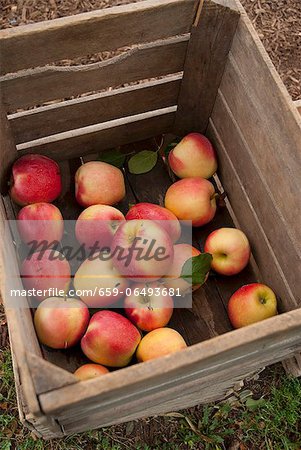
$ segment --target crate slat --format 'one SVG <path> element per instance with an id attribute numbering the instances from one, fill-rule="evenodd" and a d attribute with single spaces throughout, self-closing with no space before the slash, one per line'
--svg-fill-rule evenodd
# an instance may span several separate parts
<path id="1" fill-rule="evenodd" d="M 82 66 L 62 67 L 51 66 L 23 71 L 10 75 L 6 75 L 0 78 L 0 87 L 3 93 L 3 99 L 10 113 L 20 108 L 26 108 L 31 106 L 40 105 L 51 100 L 63 99 L 89 92 L 102 90 L 111 87 L 116 87 L 123 84 L 165 75 L 181 72 L 183 68 L 189 35 L 185 35 L 138 46 L 120 55 L 105 61 Z"/>
<path id="2" fill-rule="evenodd" d="M 184 74 L 179 97 L 179 104 L 175 124 L 175 133 L 182 136 L 194 131 L 204 132 L 208 124 L 209 118 L 214 105 L 217 90 L 219 86 L 224 70 L 231 45 L 240 15 L 239 12 L 214 2 L 208 1 L 204 3 L 200 15 L 199 22 L 192 27 L 184 69 Z M 211 33 L 207 34 L 210 28 Z"/>
<path id="3" fill-rule="evenodd" d="M 14 133 L 14 137 L 17 144 L 28 141 L 34 140 L 42 137 L 115 119 L 175 105 L 177 104 L 178 93 L 182 77 L 181 74 L 162 79 L 143 83 L 136 85 L 89 96 L 46 106 L 23 112 L 14 114 L 9 117 L 10 123 Z"/>
<path id="4" fill-rule="evenodd" d="M 89 54 L 113 50 L 123 47 L 152 41 L 189 32 L 195 13 L 197 0 L 149 0 L 143 2 L 99 10 L 44 22 L 11 28 L 0 31 L 0 46 L 1 74 L 18 71 L 24 69 L 45 65 L 49 63 L 65 59 L 71 59 Z"/>
<path id="5" fill-rule="evenodd" d="M 301 290 L 300 282 L 301 276 L 300 255 L 298 248 L 290 236 L 290 231 L 279 210 L 273 196 L 275 189 L 271 192 L 266 183 L 265 177 L 262 176 L 260 168 L 253 156 L 253 147 L 250 147 L 244 138 L 243 132 L 237 123 L 231 112 L 222 92 L 219 92 L 212 115 L 213 124 L 221 138 L 224 146 L 227 150 L 227 154 L 236 171 L 255 212 L 259 222 L 272 246 L 272 250 L 285 276 L 296 299 L 301 298 Z M 263 274 L 267 270 L 263 267 L 266 263 L 259 259 L 260 265 L 260 269 Z M 226 165 L 223 160 L 226 156 L 219 152 L 221 160 L 221 166 Z M 258 240 L 254 239 L 255 250 L 261 246 Z M 283 297 L 286 308 L 289 308 L 289 300 Z M 228 189 L 230 196 L 234 193 L 230 187 Z M 241 214 L 238 210 L 239 221 L 241 224 Z M 228 180 L 224 179 L 225 186 L 228 186 Z M 283 246 L 285 242 L 285 251 L 283 251 Z M 261 208 L 264 201 L 265 207 Z M 243 152 L 244 158 L 240 158 Z M 239 205 L 235 204 L 236 209 Z M 297 304 L 295 301 L 292 306 Z M 231 177 L 230 172 L 228 177 Z"/>
<path id="6" fill-rule="evenodd" d="M 141 140 L 170 131 L 174 121 L 176 106 L 131 116 L 87 127 L 81 129 L 73 130 L 22 144 L 17 146 L 20 154 L 33 153 L 42 153 L 54 158 L 60 160 L 82 156 L 89 153 L 102 150 L 132 142 Z"/>

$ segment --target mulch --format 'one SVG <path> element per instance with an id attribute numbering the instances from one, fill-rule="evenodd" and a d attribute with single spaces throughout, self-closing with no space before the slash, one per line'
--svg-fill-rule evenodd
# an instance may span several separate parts
<path id="1" fill-rule="evenodd" d="M 301 0 L 241 0 L 274 64 L 289 92 L 294 100 L 301 99 Z M 0 9 L 2 13 L 0 17 L 0 29 L 13 27 L 45 20 L 49 20 L 108 7 L 126 4 L 132 2 L 128 0 L 0 0 Z M 65 61 L 60 64 L 79 64 L 96 62 L 111 57 L 112 53 L 107 52 L 70 61 Z M 133 0 L 136 2 L 141 0 Z"/>

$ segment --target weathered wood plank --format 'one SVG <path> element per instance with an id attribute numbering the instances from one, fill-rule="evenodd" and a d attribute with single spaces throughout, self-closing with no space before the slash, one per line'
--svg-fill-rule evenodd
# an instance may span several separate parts
<path id="1" fill-rule="evenodd" d="M 298 110 L 298 111 L 301 115 L 301 100 L 298 100 L 294 102 L 294 104 Z"/>
<path id="2" fill-rule="evenodd" d="M 19 70 L 43 65 L 63 59 L 69 59 L 94 53 L 114 50 L 118 48 L 165 38 L 189 32 L 195 13 L 196 0 L 149 0 L 143 2 L 80 14 L 73 16 L 8 29 L 0 31 L 0 48 L 1 74 L 15 72 Z"/>
<path id="3" fill-rule="evenodd" d="M 218 88 L 222 77 L 228 54 L 237 25 L 239 18 L 239 12 L 209 0 L 205 2 L 201 11 L 199 20 L 197 25 L 192 28 L 190 41 L 188 47 L 186 59 L 184 67 L 184 73 L 178 103 L 179 105 L 175 123 L 175 133 L 179 135 L 184 135 L 193 131 L 204 132 L 207 126 L 210 115 L 213 108 Z"/>
<path id="4" fill-rule="evenodd" d="M 279 210 L 287 225 L 287 230 L 296 246 L 300 245 L 300 223 L 296 218 L 296 210 L 301 210 L 301 200 L 297 180 L 300 175 L 301 167 L 301 119 L 276 71 L 261 44 L 248 19 L 242 16 L 238 26 L 229 57 L 229 61 L 224 74 L 220 89 L 247 143 L 252 150 L 252 156 L 273 196 Z"/>
<path id="5" fill-rule="evenodd" d="M 33 382 L 35 389 L 37 395 L 65 386 L 77 383 L 77 380 L 75 376 L 69 372 L 59 367 L 29 352 L 26 352 L 26 358 Z"/>
<path id="6" fill-rule="evenodd" d="M 10 169 L 12 164 L 17 156 L 17 151 L 14 140 L 12 132 L 3 103 L 2 103 L 0 97 L 0 189 L 1 193 L 5 194 L 8 190 L 8 182 Z"/>
<path id="7" fill-rule="evenodd" d="M 19 113 L 14 114 L 9 117 L 10 123 L 14 133 L 15 140 L 17 144 L 28 141 L 34 140 L 42 137 L 115 119 L 145 112 L 171 106 L 177 104 L 178 93 L 182 77 L 181 74 L 161 79 L 115 90 L 50 105 Z"/>
<path id="8" fill-rule="evenodd" d="M 219 159 L 219 175 L 227 193 L 231 205 L 241 227 L 247 234 L 251 244 L 254 257 L 259 268 L 263 281 L 273 289 L 278 295 L 280 310 L 283 311 L 297 307 L 298 305 L 294 296 L 285 278 L 274 253 L 273 248 L 268 240 L 255 210 L 249 199 L 244 187 L 223 143 L 222 139 L 214 125 L 213 121 L 210 122 L 207 133 L 218 151 Z M 235 130 L 233 130 L 233 140 L 235 137 Z"/>
<path id="9" fill-rule="evenodd" d="M 0 78 L 4 101 L 7 105 L 9 112 L 14 112 L 16 109 L 39 105 L 51 100 L 63 99 L 85 93 L 105 89 L 109 87 L 116 87 L 123 84 L 179 72 L 183 69 L 189 35 L 185 35 L 138 46 L 124 53 L 109 60 L 89 65 L 81 66 L 64 67 L 46 66 L 42 68 L 22 71 L 11 75 L 6 75 Z"/>
<path id="10" fill-rule="evenodd" d="M 290 234 L 290 230 L 274 199 L 274 191 L 278 189 L 278 186 L 271 191 L 267 185 L 265 177 L 261 174 L 261 167 L 253 156 L 254 152 L 253 147 L 250 147 L 244 138 L 246 123 L 243 129 L 239 127 L 221 91 L 218 95 L 212 115 L 212 120 L 215 127 L 222 140 L 228 156 L 239 175 L 240 180 L 249 199 L 268 240 L 279 263 L 290 287 L 296 299 L 300 299 L 301 304 L 301 288 L 300 284 L 301 274 L 301 266 L 300 261 L 301 257 L 300 246 L 300 242 L 295 243 Z M 231 196 L 232 194 L 231 189 L 226 185 L 228 180 L 224 178 L 225 187 Z M 259 239 L 254 242 L 255 248 L 261 247 L 261 243 Z M 219 154 L 222 165 L 224 156 Z M 285 251 L 282 250 L 285 242 Z M 238 209 L 238 219 L 240 214 Z M 228 178 L 232 177 L 229 173 Z M 223 167 L 219 170 L 223 171 Z"/>
<path id="11" fill-rule="evenodd" d="M 206 377 L 214 375 L 209 382 L 220 380 L 219 373 L 228 368 L 231 372 L 232 379 L 267 362 L 271 363 L 280 359 L 286 354 L 296 351 L 301 345 L 300 325 L 301 321 L 301 309 L 294 311 L 267 320 L 211 339 L 190 347 L 179 353 L 111 373 L 105 380 L 101 378 L 82 383 L 80 389 L 76 386 L 68 386 L 40 396 L 41 405 L 45 412 L 62 419 L 76 415 L 84 407 L 89 413 L 89 407 L 97 405 L 101 408 L 117 406 L 134 399 L 140 396 L 140 412 L 146 396 L 161 391 L 161 402 L 165 403 L 163 397 L 166 391 L 168 401 L 168 390 L 178 386 L 178 400 L 182 393 L 189 394 L 189 386 L 185 393 L 185 384 L 197 379 L 205 381 Z M 275 342 L 279 343 L 276 347 Z"/>
<path id="12" fill-rule="evenodd" d="M 93 152 L 97 152 L 106 149 L 132 142 L 142 140 L 163 133 L 169 132 L 173 124 L 176 107 L 170 107 L 111 121 L 96 125 L 92 125 L 81 129 L 73 130 L 22 144 L 17 146 L 20 154 L 31 153 L 41 153 L 59 160 L 73 158 Z"/>

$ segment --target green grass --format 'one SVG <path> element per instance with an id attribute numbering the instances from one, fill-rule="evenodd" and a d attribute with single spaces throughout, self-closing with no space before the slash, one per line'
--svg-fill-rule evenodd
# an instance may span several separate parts
<path id="1" fill-rule="evenodd" d="M 145 428 L 156 426 L 151 438 L 144 438 L 144 433 L 139 432 L 138 421 L 79 434 L 63 439 L 46 442 L 37 438 L 19 423 L 14 386 L 10 351 L 7 349 L 0 352 L 0 450 L 127 450 L 187 450 L 191 449 L 204 450 L 227 450 L 234 441 L 244 450 L 301 450 L 301 384 L 299 380 L 286 376 L 280 365 L 265 371 L 260 379 L 249 384 L 248 388 L 230 397 L 226 401 L 201 407 L 192 408 L 181 413 L 172 413 L 142 422 Z"/>

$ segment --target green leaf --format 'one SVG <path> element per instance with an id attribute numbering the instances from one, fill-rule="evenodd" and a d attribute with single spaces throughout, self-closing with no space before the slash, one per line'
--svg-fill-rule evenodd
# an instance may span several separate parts
<path id="1" fill-rule="evenodd" d="M 211 266 L 212 256 L 210 253 L 203 253 L 193 257 L 186 261 L 182 268 L 181 277 L 193 285 L 203 284 L 205 281 L 206 275 L 209 271 Z"/>
<path id="2" fill-rule="evenodd" d="M 140 152 L 131 157 L 128 163 L 128 167 L 130 172 L 133 174 L 141 174 L 146 173 L 153 169 L 157 162 L 158 157 L 158 153 L 153 151 L 144 150 Z"/>
<path id="3" fill-rule="evenodd" d="M 180 141 L 180 139 L 178 139 L 169 144 L 167 146 L 164 150 L 164 156 L 167 158 L 169 154 L 173 149 Z"/>
<path id="4" fill-rule="evenodd" d="M 117 149 L 113 149 L 106 151 L 99 154 L 99 160 L 115 166 L 119 168 L 121 168 L 123 165 L 125 161 L 126 155 L 122 153 Z"/>
<path id="5" fill-rule="evenodd" d="M 266 402 L 264 398 L 259 398 L 261 399 L 256 400 L 252 398 L 248 398 L 245 403 L 246 407 L 250 410 L 256 410 L 258 408 L 263 406 Z"/>

